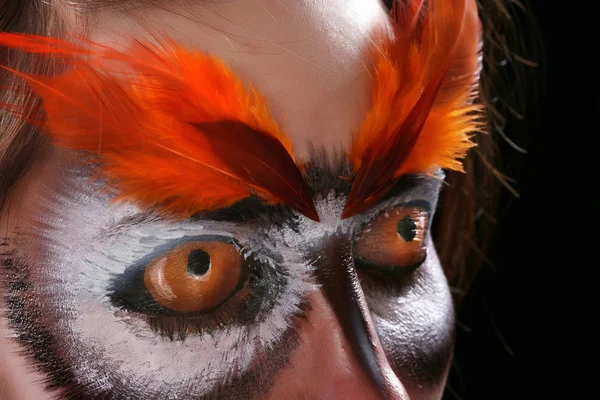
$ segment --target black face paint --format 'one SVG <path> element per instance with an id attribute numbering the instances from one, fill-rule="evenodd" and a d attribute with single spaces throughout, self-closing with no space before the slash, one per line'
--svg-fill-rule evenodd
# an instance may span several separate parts
<path id="1" fill-rule="evenodd" d="M 375 346 L 376 336 L 375 330 L 367 318 L 368 311 L 365 302 L 354 266 L 353 260 L 351 236 L 338 233 L 331 237 L 327 242 L 317 263 L 316 275 L 323 288 L 325 295 L 333 310 L 354 353 L 359 364 L 363 369 L 377 391 L 381 394 L 384 399 L 393 399 L 394 397 L 383 376 L 378 359 L 386 355 L 378 354 Z"/>

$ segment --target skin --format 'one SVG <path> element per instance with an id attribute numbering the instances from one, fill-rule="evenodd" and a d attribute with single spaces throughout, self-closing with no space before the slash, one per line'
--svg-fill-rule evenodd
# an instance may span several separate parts
<path id="1" fill-rule="evenodd" d="M 76 155 L 53 149 L 20 183 L 2 217 L 2 237 L 9 238 L 1 253 L 28 272 L 33 296 L 42 305 L 28 306 L 42 315 L 31 320 L 51 332 L 50 352 L 69 366 L 84 398 L 96 394 L 89 382 L 109 382 L 105 394 L 131 398 L 176 398 L 157 393 L 162 379 L 171 394 L 188 398 L 389 399 L 441 399 L 452 350 L 453 308 L 447 285 L 432 242 L 427 234 L 427 258 L 415 271 L 401 279 L 380 279 L 353 262 L 351 247 L 356 234 L 372 217 L 414 200 L 424 201 L 435 211 L 441 176 L 402 181 L 393 194 L 373 209 L 347 220 L 339 221 L 347 190 L 335 175 L 344 163 L 328 162 L 338 153 L 347 151 L 369 104 L 370 82 L 365 63 L 370 31 L 388 24 L 387 13 L 378 1 L 239 1 L 150 7 L 124 13 L 105 10 L 89 16 L 87 35 L 94 41 L 117 43 L 159 27 L 189 45 L 223 58 L 239 76 L 252 80 L 267 99 L 273 116 L 285 116 L 282 125 L 292 140 L 297 158 L 324 172 L 311 181 L 321 222 L 313 222 L 288 209 L 263 213 L 242 223 L 208 217 L 187 222 L 144 222 L 118 230 L 111 243 L 103 232 L 121 216 L 132 216 L 141 211 L 130 205 L 115 206 L 88 186 L 90 171 Z M 110 254 L 126 259 L 132 250 L 146 251 L 143 239 L 152 233 L 160 245 L 170 242 L 159 235 L 168 228 L 177 235 L 194 235 L 214 232 L 231 237 L 253 251 L 261 263 L 274 263 L 277 271 L 288 271 L 284 286 L 297 292 L 264 295 L 256 304 L 261 311 L 266 297 L 277 297 L 281 304 L 297 307 L 295 312 L 282 312 L 286 322 L 248 322 L 275 332 L 262 348 L 239 342 L 252 356 L 244 366 L 235 350 L 220 342 L 224 362 L 207 360 L 215 348 L 204 337 L 188 337 L 183 344 L 157 338 L 143 319 L 126 322 L 116 314 L 104 290 L 103 277 L 96 294 L 82 276 L 89 260 L 108 267 Z M 48 398 L 73 395 L 73 388 L 60 387 L 53 393 L 44 387 L 49 367 L 31 357 L 31 347 L 12 337 L 28 328 L 5 318 L 0 319 L 0 399 Z M 162 375 L 153 376 L 152 385 L 137 385 L 123 377 L 153 363 L 163 365 Z M 38 290 L 57 276 L 70 277 L 48 293 Z M 240 375 L 226 380 L 218 371 L 229 371 L 232 364 L 240 368 Z M 123 273 L 127 262 L 111 261 L 109 269 Z M 189 373 L 192 384 L 185 386 L 175 379 Z M 295 231 L 285 222 L 275 230 L 275 222 L 300 221 Z M 78 299 L 70 312 L 62 309 L 71 297 Z M 213 383 L 207 383 L 208 361 L 216 377 Z M 233 333 L 214 331 L 213 337 L 236 337 Z M 125 373 L 106 366 L 123 362 Z M 149 347 L 162 355 L 146 360 Z M 185 368 L 177 373 L 174 361 L 180 360 Z M 3 269 L 4 282 L 15 280 Z M 14 298 L 4 284 L 4 298 Z M 41 227 L 41 238 L 33 240 L 36 229 Z M 265 313 L 275 315 L 274 306 Z M 103 328 L 112 333 L 103 337 Z"/>

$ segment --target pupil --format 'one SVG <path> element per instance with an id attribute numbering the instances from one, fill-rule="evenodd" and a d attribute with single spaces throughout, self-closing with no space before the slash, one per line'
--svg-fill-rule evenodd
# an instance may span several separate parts
<path id="1" fill-rule="evenodd" d="M 400 220 L 397 226 L 397 231 L 400 236 L 407 242 L 412 241 L 415 237 L 417 232 L 416 231 L 417 226 L 414 220 L 410 216 L 406 216 Z"/>
<path id="2" fill-rule="evenodd" d="M 210 257 L 208 253 L 200 249 L 196 249 L 189 253 L 187 264 L 187 271 L 190 275 L 201 276 L 207 273 L 210 267 Z"/>

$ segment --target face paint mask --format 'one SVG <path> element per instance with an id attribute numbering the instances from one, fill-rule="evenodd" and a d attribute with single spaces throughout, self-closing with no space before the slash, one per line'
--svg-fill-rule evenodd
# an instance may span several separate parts
<path id="1" fill-rule="evenodd" d="M 75 43 L 23 35 L 0 34 L 0 43 L 26 51 L 41 53 L 65 64 L 66 72 L 56 77 L 22 76 L 44 101 L 45 119 L 36 122 L 55 145 L 85 153 L 95 170 L 96 183 L 75 178 L 85 195 L 71 188 L 60 191 L 61 207 L 76 210 L 61 227 L 45 220 L 55 235 L 48 246 L 54 258 L 38 288 L 50 280 L 63 303 L 57 310 L 43 310 L 60 322 L 83 315 L 80 320 L 58 327 L 51 334 L 69 339 L 99 335 L 101 325 L 114 326 L 115 316 L 104 311 L 117 309 L 120 339 L 107 332 L 97 343 L 108 343 L 112 358 L 128 379 L 167 380 L 178 393 L 186 393 L 186 382 L 197 381 L 204 393 L 210 393 L 212 382 L 224 381 L 230 370 L 250 371 L 261 352 L 275 365 L 281 337 L 294 337 L 291 316 L 298 314 L 308 294 L 316 291 L 315 277 L 338 314 L 348 317 L 340 320 L 363 364 L 376 365 L 370 347 L 374 334 L 365 309 L 344 303 L 352 297 L 359 278 L 349 262 L 354 257 L 358 266 L 403 280 L 426 258 L 429 223 L 439 186 L 428 181 L 421 185 L 403 185 L 402 196 L 389 198 L 404 176 L 421 173 L 439 184 L 438 168 L 461 169 L 460 159 L 472 145 L 467 136 L 477 128 L 478 109 L 471 104 L 478 71 L 477 40 L 462 40 L 462 36 L 477 38 L 476 11 L 462 5 L 436 4 L 430 7 L 408 6 L 394 11 L 395 27 L 390 31 L 374 32 L 370 73 L 373 78 L 372 105 L 341 168 L 327 168 L 327 190 L 320 192 L 314 186 L 315 166 L 297 161 L 287 136 L 269 112 L 265 101 L 252 84 L 240 81 L 223 62 L 164 37 L 156 37 L 155 43 L 135 42 L 121 51 L 84 40 Z M 102 379 L 93 360 L 104 360 L 83 351 L 103 349 L 74 342 L 66 357 L 77 360 L 76 376 L 89 384 L 100 382 L 115 393 L 115 378 Z M 157 335 L 185 343 L 181 347 L 149 345 Z M 124 208 L 106 210 L 107 198 L 125 203 Z M 370 367 L 372 381 L 382 385 L 377 367 Z M 257 218 L 247 217 L 263 206 L 271 207 Z M 86 207 L 78 208 L 74 195 L 87 199 Z M 151 398 L 157 386 L 149 384 L 144 393 Z M 339 186 L 347 197 L 331 195 Z M 129 368 L 132 360 L 145 368 Z M 339 259 L 348 268 L 337 270 Z M 245 225 L 231 217 L 245 217 Z"/>

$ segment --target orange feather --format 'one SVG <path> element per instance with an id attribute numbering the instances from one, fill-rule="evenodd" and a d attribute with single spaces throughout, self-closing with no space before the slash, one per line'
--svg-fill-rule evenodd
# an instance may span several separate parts
<path id="1" fill-rule="evenodd" d="M 43 122 L 44 131 L 59 146 L 96 153 L 104 175 L 119 187 L 121 199 L 135 200 L 145 207 L 181 217 L 228 206 L 244 198 L 254 195 L 266 201 L 287 203 L 312 219 L 319 220 L 308 189 L 294 160 L 290 141 L 269 113 L 264 99 L 251 85 L 244 85 L 222 61 L 199 51 L 192 51 L 168 39 L 158 40 L 158 45 L 135 41 L 125 52 L 82 39 L 82 44 L 29 35 L 0 33 L 0 45 L 53 57 L 68 66 L 68 72 L 58 76 L 31 76 L 10 70 L 25 79 L 43 101 L 46 118 Z"/>
<path id="2" fill-rule="evenodd" d="M 396 7 L 392 12 L 394 28 L 392 32 L 381 33 L 375 38 L 372 53 L 374 69 L 371 107 L 353 143 L 350 160 L 356 172 L 354 183 L 341 218 L 346 218 L 364 211 L 380 200 L 402 175 L 413 173 L 427 173 L 436 168 L 462 170 L 461 159 L 473 145 L 468 135 L 479 128 L 480 107 L 473 104 L 479 69 L 480 26 L 475 0 L 408 0 L 404 5 Z"/>

